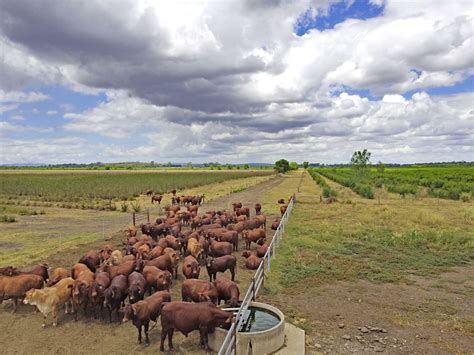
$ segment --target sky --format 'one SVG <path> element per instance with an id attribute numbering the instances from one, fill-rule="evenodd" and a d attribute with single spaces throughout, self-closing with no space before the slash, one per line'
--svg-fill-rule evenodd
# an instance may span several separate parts
<path id="1" fill-rule="evenodd" d="M 372 162 L 401 163 L 474 160 L 474 76 L 473 5 L 471 0 L 446 1 L 436 0 L 393 1 L 389 0 L 235 0 L 183 1 L 117 0 L 59 1 L 0 0 L 0 164 L 40 164 L 141 161 L 197 163 L 215 161 L 223 163 L 274 162 L 281 158 L 299 162 L 330 163 L 348 163 L 354 151 L 367 148 L 372 154 Z"/>

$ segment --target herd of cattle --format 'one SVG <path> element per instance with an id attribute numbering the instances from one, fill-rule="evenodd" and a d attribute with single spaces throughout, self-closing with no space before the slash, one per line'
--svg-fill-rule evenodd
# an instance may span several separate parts
<path id="1" fill-rule="evenodd" d="M 23 303 L 33 305 L 43 314 L 43 328 L 48 315 L 52 314 L 53 326 L 57 325 L 58 309 L 64 304 L 66 313 L 74 313 L 77 321 L 78 310 L 82 307 L 86 317 L 88 310 L 102 319 L 104 306 L 108 311 L 110 323 L 114 313 L 125 322 L 131 320 L 138 330 L 138 343 L 142 342 L 142 327 L 145 334 L 145 343 L 149 343 L 148 333 L 150 320 L 156 322 L 160 314 L 162 327 L 160 350 L 164 350 L 164 342 L 167 336 L 169 347 L 173 349 L 172 338 L 175 329 L 186 335 L 193 330 L 200 330 L 201 346 L 208 349 L 207 337 L 216 327 L 230 325 L 233 314 L 216 307 L 223 301 L 232 307 L 238 307 L 240 293 L 237 285 L 234 281 L 238 258 L 232 254 L 237 251 L 240 237 L 245 240 L 245 268 L 257 269 L 268 248 L 266 241 L 266 217 L 261 212 L 261 204 L 254 205 L 255 215 L 251 217 L 249 208 L 239 203 L 233 203 L 233 211 L 209 211 L 201 215 L 197 213 L 205 196 L 181 196 L 176 203 L 176 191 L 173 191 L 172 205 L 165 207 L 166 215 L 157 219 L 155 223 L 142 224 L 138 228 L 132 225 L 127 228 L 122 250 L 113 250 L 112 245 L 105 245 L 98 251 L 92 250 L 83 255 L 71 269 L 57 268 L 49 273 L 47 264 L 41 264 L 28 271 L 20 271 L 11 265 L 0 269 L 0 303 L 6 299 L 13 299 L 13 312 L 16 312 L 18 299 L 23 299 Z M 172 301 L 169 291 L 173 280 L 178 278 L 179 263 L 185 279 L 182 283 L 181 290 L 182 301 Z M 206 267 L 209 281 L 200 279 L 201 265 Z M 278 200 L 282 205 L 280 210 L 283 216 L 286 209 L 285 200 Z M 279 218 L 272 222 L 272 229 L 276 230 L 280 222 Z M 230 271 L 231 279 L 216 274 Z M 257 247 L 251 252 L 252 243 Z"/>

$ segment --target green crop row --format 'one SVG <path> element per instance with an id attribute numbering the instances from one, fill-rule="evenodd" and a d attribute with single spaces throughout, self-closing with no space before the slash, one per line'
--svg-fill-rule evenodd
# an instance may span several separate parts
<path id="1" fill-rule="evenodd" d="M 390 192 L 399 194 L 403 197 L 407 195 L 423 195 L 446 199 L 469 201 L 474 194 L 474 167 L 466 166 L 449 166 L 447 167 L 407 167 L 387 168 L 382 172 L 375 169 L 368 169 L 363 175 L 350 168 L 327 168 L 317 169 L 318 173 L 338 183 L 350 188 L 357 193 L 364 197 L 373 198 L 374 194 L 373 189 L 384 187 Z"/>
<path id="2" fill-rule="evenodd" d="M 33 172 L 23 173 L 0 173 L 0 195 L 4 198 L 20 198 L 34 201 L 80 203 L 93 200 L 113 200 L 117 201 L 132 200 L 148 189 L 152 189 L 156 193 L 162 193 L 169 192 L 174 189 L 179 190 L 196 187 L 202 185 L 222 182 L 227 180 L 254 176 L 269 175 L 272 171 L 243 171 L 221 172 L 200 171 L 194 172 L 121 173 L 105 174 L 77 173 L 37 173 Z"/>
<path id="3" fill-rule="evenodd" d="M 336 190 L 335 192 L 326 182 L 315 170 L 316 169 L 308 169 L 309 174 L 310 174 L 313 179 L 323 190 L 323 195 L 325 198 L 332 197 L 330 196 L 335 197 L 337 196 Z"/>

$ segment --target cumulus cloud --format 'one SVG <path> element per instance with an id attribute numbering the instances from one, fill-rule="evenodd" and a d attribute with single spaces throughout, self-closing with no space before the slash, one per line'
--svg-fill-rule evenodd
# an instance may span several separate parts
<path id="1" fill-rule="evenodd" d="M 20 103 L 48 99 L 39 92 L 21 92 L 22 88 L 32 84 L 59 84 L 81 92 L 92 93 L 105 92 L 108 98 L 94 107 L 73 112 L 73 107 L 62 104 L 65 135 L 99 135 L 117 141 L 116 145 L 101 146 L 102 160 L 174 158 L 204 160 L 271 161 L 283 155 L 306 160 L 311 156 L 324 161 L 347 161 L 352 150 L 371 146 L 384 159 L 438 159 L 449 154 L 462 160 L 472 151 L 472 105 L 467 94 L 438 97 L 427 95 L 425 89 L 457 85 L 474 73 L 472 7 L 468 1 L 426 3 L 422 6 L 417 3 L 371 0 L 374 4 L 386 6 L 382 16 L 366 20 L 348 19 L 325 31 L 313 29 L 300 38 L 294 34 L 294 27 L 301 15 L 310 11 L 314 16 L 327 11 L 333 0 L 321 1 L 228 1 L 158 2 L 145 0 L 68 2 L 45 0 L 38 4 L 19 0 L 0 2 L 0 48 L 4 54 L 0 57 L 0 113 L 14 111 Z M 139 139 L 136 148 L 120 147 L 120 140 Z M 346 91 L 365 90 L 381 99 L 371 99 Z M 403 97 L 408 92 L 417 92 L 410 98 Z M 422 143 L 433 145 L 433 149 L 425 149 Z"/>

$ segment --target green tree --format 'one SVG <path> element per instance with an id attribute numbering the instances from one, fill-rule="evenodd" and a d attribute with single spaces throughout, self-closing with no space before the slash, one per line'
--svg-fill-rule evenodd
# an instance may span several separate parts
<path id="1" fill-rule="evenodd" d="M 285 173 L 289 170 L 290 170 L 289 162 L 288 161 L 284 159 L 281 159 L 276 162 L 275 163 L 274 169 L 278 172 L 281 173 Z"/>
<path id="2" fill-rule="evenodd" d="M 247 170 L 250 168 L 249 164 L 244 164 L 243 168 Z"/>
<path id="3" fill-rule="evenodd" d="M 290 170 L 298 170 L 298 163 L 296 162 L 292 162 L 288 164 L 290 165 L 289 166 Z"/>
<path id="4" fill-rule="evenodd" d="M 352 168 L 356 171 L 358 175 L 366 175 L 368 171 L 368 166 L 370 159 L 371 153 L 366 149 L 362 150 L 364 151 L 358 151 L 354 152 L 352 156 L 351 161 Z"/>
<path id="5" fill-rule="evenodd" d="M 376 168 L 378 173 L 384 173 L 385 167 L 384 163 L 380 161 L 379 161 Z"/>
<path id="6" fill-rule="evenodd" d="M 308 169 L 309 165 L 309 162 L 305 161 L 307 162 L 303 162 L 303 165 L 304 169 Z"/>
<path id="7" fill-rule="evenodd" d="M 228 170 L 232 170 L 233 168 L 233 166 L 231 164 L 227 164 L 226 167 Z"/>

